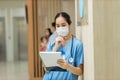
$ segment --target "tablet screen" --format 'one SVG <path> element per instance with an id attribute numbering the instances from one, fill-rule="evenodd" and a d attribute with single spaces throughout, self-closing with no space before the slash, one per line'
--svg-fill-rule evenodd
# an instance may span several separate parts
<path id="1" fill-rule="evenodd" d="M 46 67 L 59 66 L 57 63 L 58 58 L 59 59 L 63 59 L 62 54 L 61 56 L 61 52 L 41 52 L 39 53 L 42 60 L 45 66 Z"/>

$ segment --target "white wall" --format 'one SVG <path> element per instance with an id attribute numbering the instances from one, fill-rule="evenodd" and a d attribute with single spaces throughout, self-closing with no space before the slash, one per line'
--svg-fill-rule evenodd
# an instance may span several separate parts
<path id="1" fill-rule="evenodd" d="M 85 57 L 84 62 L 84 80 L 95 80 L 94 77 L 94 41 L 93 37 L 94 39 L 93 28 L 93 0 L 88 0 L 88 25 L 84 26 L 80 26 L 82 27 L 82 38 L 84 46 L 84 59 Z"/>
<path id="2" fill-rule="evenodd" d="M 75 31 L 76 29 L 76 34 L 77 38 L 78 38 L 83 41 L 84 49 L 84 80 L 94 80 L 94 47 L 93 43 L 94 45 L 93 36 L 94 38 L 93 33 L 93 0 L 88 0 L 87 4 L 88 6 L 88 12 L 87 10 L 88 14 L 88 24 L 82 25 L 83 26 L 78 26 L 77 21 L 78 23 L 78 16 L 80 18 L 78 14 L 78 9 L 75 10 L 76 12 L 75 11 L 76 15 L 75 21 L 76 19 L 75 23 L 76 22 L 75 26 L 76 24 Z M 77 9 L 78 7 L 77 2 L 78 4 L 77 0 L 75 0 L 75 5 Z M 80 76 L 79 80 L 82 80 Z"/>

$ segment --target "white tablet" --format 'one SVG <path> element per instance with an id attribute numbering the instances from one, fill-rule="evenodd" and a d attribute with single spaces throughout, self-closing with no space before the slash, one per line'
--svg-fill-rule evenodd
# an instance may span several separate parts
<path id="1" fill-rule="evenodd" d="M 61 52 L 40 52 L 39 54 L 45 66 L 48 70 L 56 71 L 60 70 L 58 71 L 63 71 L 65 70 L 61 69 L 57 63 L 58 58 L 59 59 L 63 59 L 62 54 L 61 56 Z"/>
<path id="2" fill-rule="evenodd" d="M 57 63 L 58 58 L 59 59 L 63 59 L 62 54 L 61 56 L 61 52 L 41 52 L 39 53 L 41 58 L 44 63 L 45 67 L 55 66 L 59 66 Z"/>

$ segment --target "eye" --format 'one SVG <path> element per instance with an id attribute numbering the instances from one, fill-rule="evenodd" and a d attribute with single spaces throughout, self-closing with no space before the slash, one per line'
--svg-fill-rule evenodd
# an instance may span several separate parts
<path id="1" fill-rule="evenodd" d="M 64 23 L 63 22 L 62 27 L 65 27 L 67 25 Z"/>
<path id="2" fill-rule="evenodd" d="M 61 26 L 57 25 L 56 25 L 57 28 Z"/>
<path id="3" fill-rule="evenodd" d="M 67 25 L 62 25 L 62 27 L 65 27 Z"/>

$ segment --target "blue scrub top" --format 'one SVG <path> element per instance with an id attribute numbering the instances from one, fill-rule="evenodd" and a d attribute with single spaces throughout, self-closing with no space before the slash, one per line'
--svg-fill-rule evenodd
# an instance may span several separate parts
<path id="1" fill-rule="evenodd" d="M 60 52 L 62 52 L 62 54 L 65 58 L 66 61 L 70 64 L 76 67 L 77 67 L 84 63 L 84 54 L 83 47 L 83 43 L 76 38 L 74 37 L 72 41 L 72 39 L 68 41 L 68 42 L 64 47 L 60 46 L 57 51 Z M 66 72 L 58 71 L 47 71 L 44 76 L 43 79 L 44 80 L 78 80 L 78 75 L 76 75 L 72 73 L 68 70 Z M 53 47 L 55 43 L 55 40 L 54 42 L 50 42 L 47 47 L 46 51 L 51 52 Z M 71 47 L 73 41 L 72 53 L 72 57 L 74 61 L 72 62 L 69 61 L 69 60 L 71 57 Z"/>

